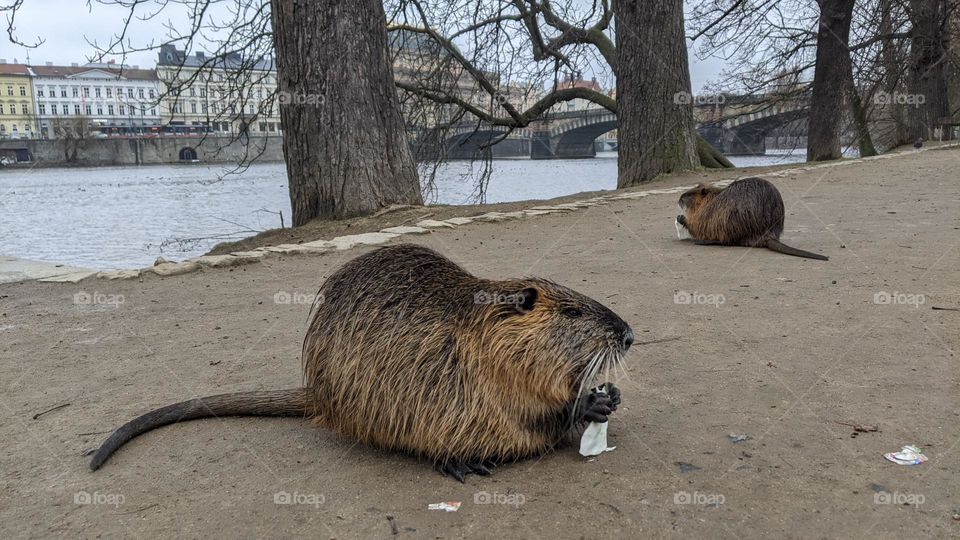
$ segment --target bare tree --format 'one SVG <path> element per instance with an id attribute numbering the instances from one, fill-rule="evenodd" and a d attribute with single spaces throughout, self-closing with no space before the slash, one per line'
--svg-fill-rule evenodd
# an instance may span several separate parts
<path id="1" fill-rule="evenodd" d="M 76 163 L 78 160 L 78 154 L 80 150 L 85 148 L 88 141 L 93 138 L 93 131 L 89 119 L 85 116 L 77 117 L 56 117 L 52 124 L 52 128 L 56 144 L 61 145 L 63 148 L 65 161 L 69 163 Z"/>
<path id="2" fill-rule="evenodd" d="M 109 57 L 127 58 L 132 53 L 149 51 L 171 56 L 157 104 L 169 104 L 176 115 L 181 103 L 201 101 L 204 109 L 197 116 L 207 126 L 228 126 L 226 141 L 217 141 L 219 147 L 231 142 L 243 143 L 246 153 L 239 160 L 237 172 L 262 155 L 268 133 L 255 129 L 267 119 L 281 115 L 294 224 L 299 225 L 315 218 L 336 218 L 372 212 L 391 203 L 419 204 L 421 200 L 414 162 L 406 145 L 390 68 L 382 3 L 378 0 L 296 2 L 280 0 L 90 0 L 89 5 L 119 6 L 127 10 L 121 25 L 107 43 L 92 42 L 94 62 Z M 187 24 L 164 23 L 168 35 L 162 39 L 135 38 L 137 22 L 174 16 Z M 33 46 L 18 39 L 14 22 L 18 11 L 30 0 L 17 0 L 5 8 L 10 39 L 22 45 Z M 203 130 L 204 139 L 224 130 Z"/>
<path id="3" fill-rule="evenodd" d="M 612 7 L 607 0 L 556 3 L 549 0 L 497 0 L 483 3 L 451 0 L 395 0 L 388 3 L 392 30 L 424 35 L 437 49 L 430 69 L 419 70 L 423 76 L 397 82 L 403 92 L 402 101 L 413 104 L 446 104 L 446 125 L 467 118 L 477 122 L 477 130 L 501 127 L 504 134 L 525 127 L 549 114 L 558 103 L 583 99 L 617 114 L 619 125 L 621 171 L 617 186 L 625 187 L 649 180 L 659 174 L 694 167 L 703 162 L 719 166 L 730 163 L 708 144 L 697 145 L 690 100 L 676 100 L 676 93 L 690 94 L 689 72 L 686 60 L 681 2 L 674 2 L 652 16 L 644 15 L 635 2 L 624 0 Z M 611 87 L 625 69 L 629 83 L 616 82 L 616 96 L 583 85 L 565 84 L 563 77 L 590 71 Z M 466 77 L 475 87 L 474 95 L 448 82 Z M 435 75 L 443 69 L 455 73 L 446 80 Z M 614 36 L 613 24 L 622 31 Z M 642 70 L 655 70 L 640 77 Z M 657 43 L 648 40 L 659 35 Z"/>
<path id="4" fill-rule="evenodd" d="M 392 73 L 383 8 L 380 0 L 296 2 L 292 0 L 273 0 L 273 25 L 280 77 L 280 91 L 289 96 L 280 107 L 286 132 L 284 146 L 290 185 L 294 225 L 300 225 L 316 217 L 345 217 L 370 213 L 390 204 L 423 204 L 416 169 L 407 141 Z"/>
<path id="5" fill-rule="evenodd" d="M 844 101 L 845 89 L 852 85 L 850 70 L 849 38 L 855 0 L 818 0 L 820 9 L 816 48 L 816 58 L 808 126 L 807 161 L 819 161 L 839 159 L 842 155 L 840 137 L 841 126 L 836 112 L 844 109 Z"/>

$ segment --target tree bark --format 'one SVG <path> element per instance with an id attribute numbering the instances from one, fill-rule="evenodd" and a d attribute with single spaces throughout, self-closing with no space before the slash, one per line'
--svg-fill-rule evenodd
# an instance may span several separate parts
<path id="1" fill-rule="evenodd" d="M 902 87 L 901 75 L 902 71 L 901 67 L 905 64 L 896 41 L 884 40 L 881 43 L 881 60 L 883 68 L 883 88 L 885 100 L 881 103 L 880 113 L 892 123 L 892 132 L 889 137 L 889 147 L 893 148 L 911 142 L 909 136 L 904 113 L 904 107 L 897 103 L 892 99 Z M 880 21 L 879 32 L 882 36 L 894 33 L 893 8 L 894 0 L 881 0 L 879 5 L 880 11 Z"/>
<path id="2" fill-rule="evenodd" d="M 281 119 L 284 130 L 283 146 L 288 176 L 294 226 L 302 225 L 315 218 L 336 219 L 371 213 L 390 204 L 423 204 L 416 168 L 407 140 L 396 92 L 387 41 L 385 14 L 380 0 L 315 0 L 309 1 L 271 0 L 272 22 L 277 64 Z"/>
<path id="3" fill-rule="evenodd" d="M 849 38 L 854 0 L 818 0 L 820 11 L 813 89 L 809 116 L 807 157 L 807 161 L 822 161 L 839 159 L 841 154 L 840 134 L 842 115 L 844 108 L 844 91 L 850 68 Z"/>
<path id="4" fill-rule="evenodd" d="M 685 38 L 682 0 L 664 0 L 656 2 L 644 2 L 640 0 L 619 0 L 615 5 L 616 45 L 618 58 L 617 83 L 618 134 L 619 138 L 618 189 L 653 180 L 658 175 L 697 167 L 699 163 L 691 99 L 691 87 Z"/>
<path id="5" fill-rule="evenodd" d="M 910 5 L 912 28 L 909 76 L 910 99 L 914 103 L 908 103 L 909 127 L 910 138 L 932 139 L 939 119 L 950 115 L 949 105 L 947 101 L 947 88 L 945 67 L 948 42 L 948 3 L 944 0 L 911 0 Z"/>
<path id="6" fill-rule="evenodd" d="M 860 157 L 867 157 L 879 155 L 878 154 L 869 129 L 869 124 L 866 107 L 864 106 L 859 89 L 856 85 L 853 74 L 852 63 L 848 62 L 848 67 L 846 79 L 846 86 L 847 98 L 850 105 L 850 109 L 854 122 L 854 127 L 856 131 Z"/>

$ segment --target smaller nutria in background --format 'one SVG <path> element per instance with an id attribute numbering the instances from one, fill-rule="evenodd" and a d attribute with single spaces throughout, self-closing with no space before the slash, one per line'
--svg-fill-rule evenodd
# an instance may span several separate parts
<path id="1" fill-rule="evenodd" d="M 826 261 L 829 257 L 788 246 L 779 241 L 784 227 L 784 205 L 781 195 L 773 184 L 761 178 L 746 178 L 734 182 L 724 189 L 701 184 L 683 194 L 679 200 L 680 210 L 685 213 L 676 217 L 677 236 L 682 240 L 691 238 L 699 245 L 715 244 L 754 247 L 762 247 L 785 254 Z"/>

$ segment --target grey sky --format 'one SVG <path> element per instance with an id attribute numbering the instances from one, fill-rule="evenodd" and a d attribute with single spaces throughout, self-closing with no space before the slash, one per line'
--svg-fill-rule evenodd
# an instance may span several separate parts
<path id="1" fill-rule="evenodd" d="M 64 65 L 75 63 L 84 63 L 97 52 L 86 40 L 106 43 L 114 33 L 121 29 L 126 10 L 120 7 L 93 3 L 89 10 L 85 0 L 27 0 L 17 19 L 17 37 L 28 43 L 40 38 L 46 41 L 36 49 L 27 49 L 11 44 L 4 36 L 0 42 L 0 58 L 12 61 L 26 62 L 28 54 L 31 64 L 41 64 L 48 62 Z M 147 21 L 135 21 L 132 25 L 133 45 L 140 46 L 163 39 L 169 33 L 163 23 L 184 24 L 187 20 L 183 13 L 176 11 L 176 6 L 167 8 L 162 17 Z M 698 91 L 712 78 L 716 78 L 723 66 L 722 61 L 713 59 L 698 61 L 690 50 L 691 74 L 694 92 Z M 145 52 L 132 55 L 125 61 L 129 65 L 138 65 L 145 68 L 155 67 L 156 52 Z"/>

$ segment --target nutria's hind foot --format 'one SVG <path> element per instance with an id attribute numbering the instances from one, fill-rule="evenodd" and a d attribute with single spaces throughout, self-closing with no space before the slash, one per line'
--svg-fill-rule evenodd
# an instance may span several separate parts
<path id="1" fill-rule="evenodd" d="M 616 410 L 621 401 L 621 393 L 619 389 L 611 383 L 608 382 L 592 391 L 585 401 L 584 407 L 580 417 L 581 421 L 587 421 L 603 423 L 607 421 L 609 415 Z"/>
<path id="2" fill-rule="evenodd" d="M 444 463 L 437 463 L 436 470 L 445 476 L 451 476 L 460 482 L 465 484 L 465 476 L 469 474 L 476 474 L 482 476 L 490 476 L 492 473 L 490 469 L 494 466 L 490 461 L 477 462 L 466 462 L 458 460 L 450 460 Z"/>

